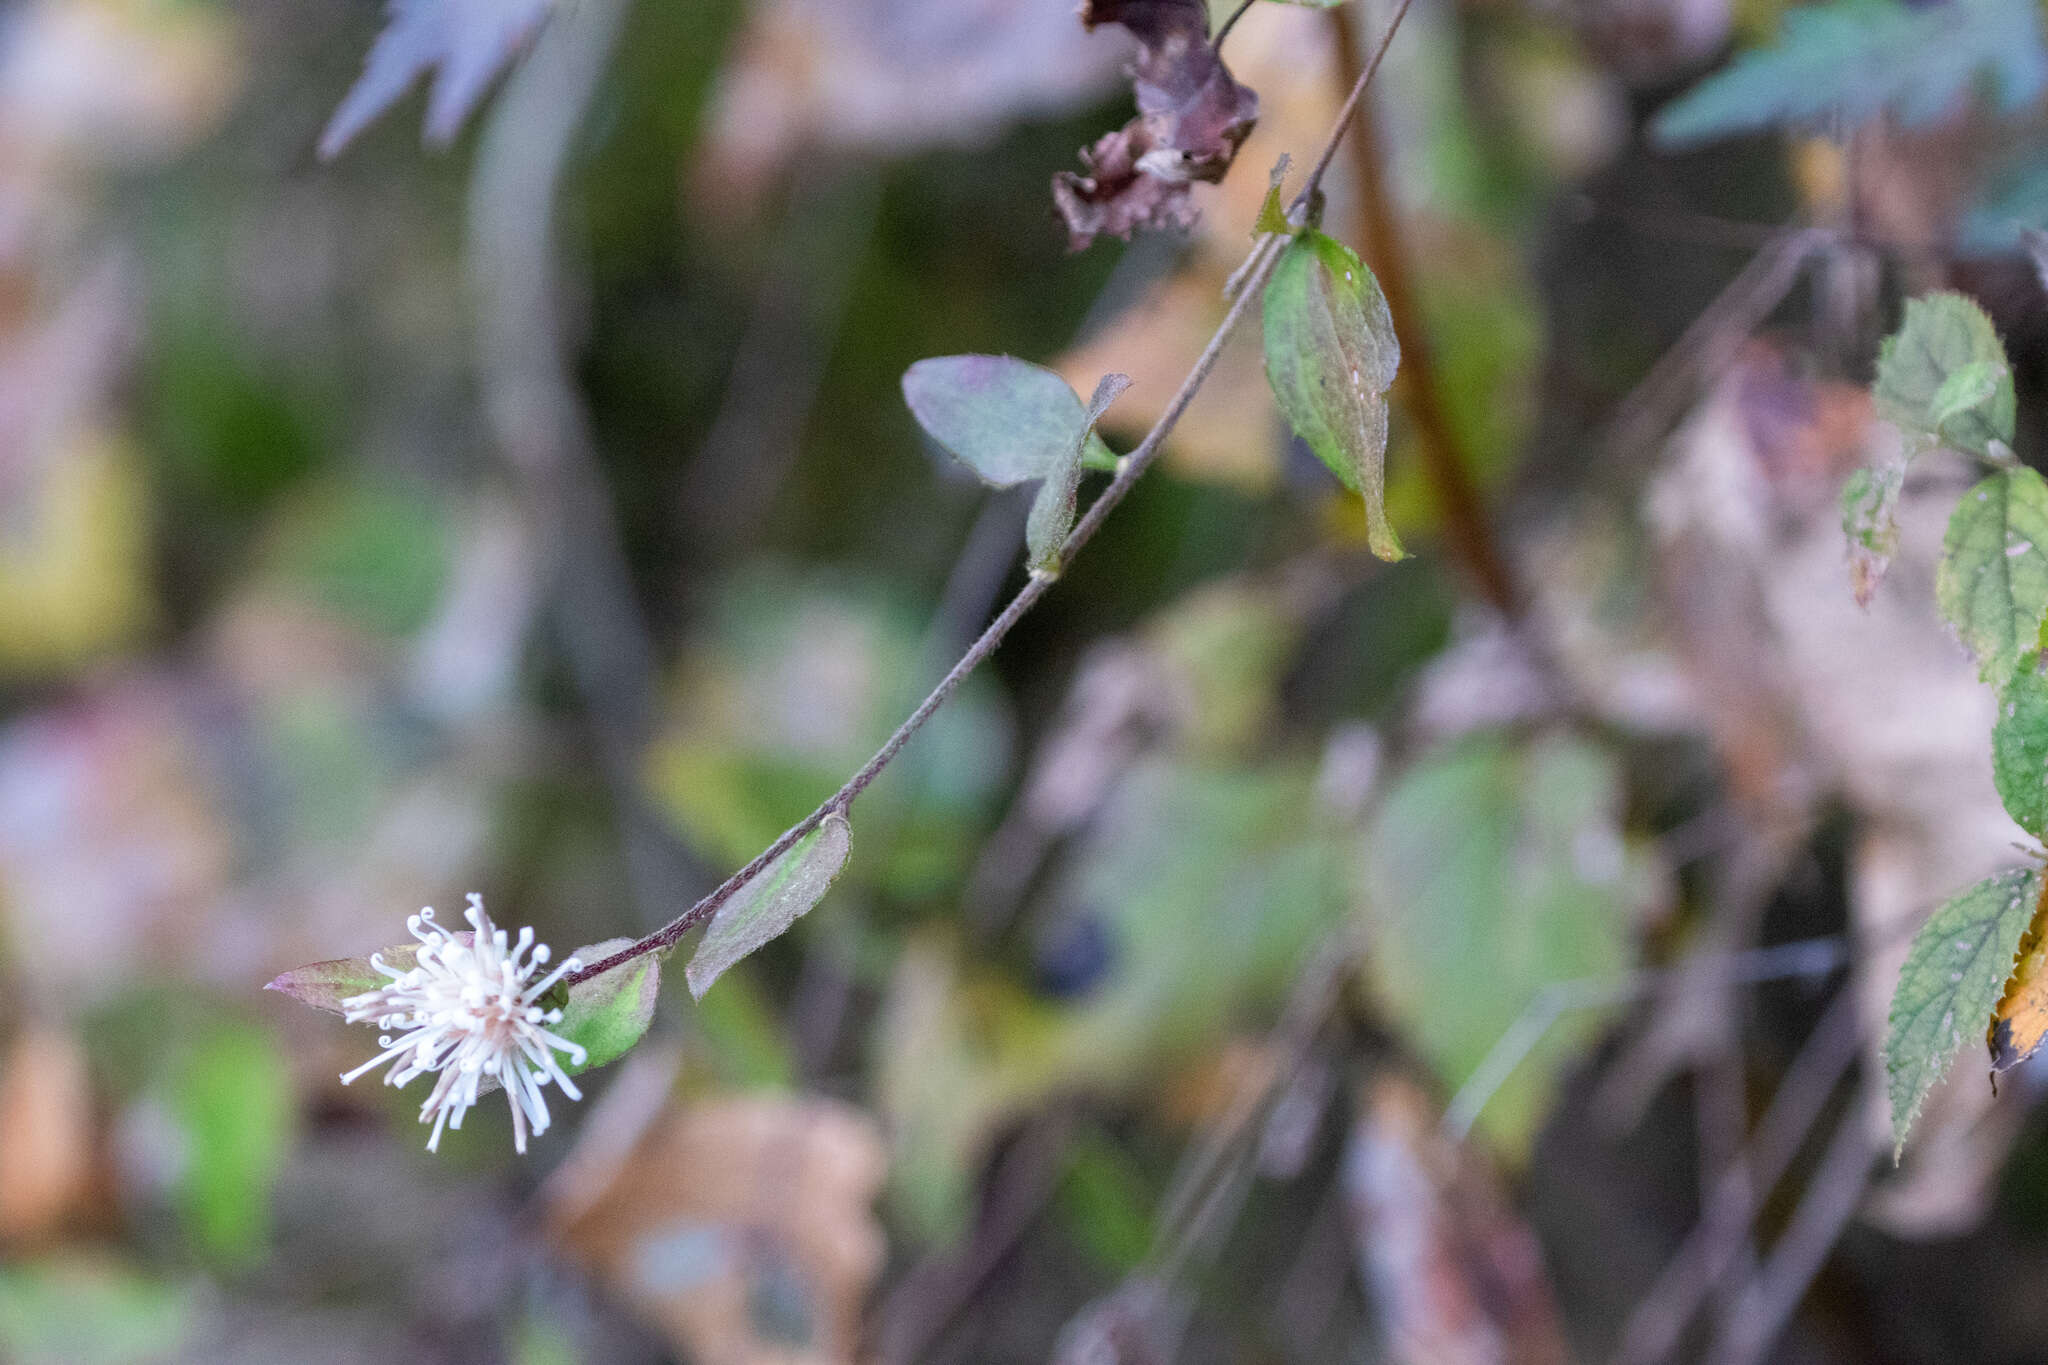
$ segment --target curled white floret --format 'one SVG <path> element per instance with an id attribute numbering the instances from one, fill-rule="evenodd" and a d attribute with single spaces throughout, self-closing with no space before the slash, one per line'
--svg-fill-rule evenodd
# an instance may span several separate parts
<path id="1" fill-rule="evenodd" d="M 444 1127 L 458 1129 L 486 1079 L 494 1080 L 508 1096 L 517 1151 L 525 1153 L 529 1128 L 536 1136 L 547 1130 L 551 1118 L 542 1091 L 551 1081 L 572 1101 L 582 1095 L 555 1057 L 560 1052 L 576 1067 L 586 1061 L 585 1049 L 549 1030 L 563 1014 L 540 1003 L 554 985 L 582 965 L 573 956 L 542 976 L 551 954 L 529 927 L 520 929 L 515 943 L 489 920 L 479 895 L 470 894 L 466 917 L 474 931 L 469 942 L 435 924 L 431 906 L 408 919 L 408 929 L 420 943 L 413 966 L 401 971 L 374 954 L 370 964 L 390 981 L 380 988 L 342 1001 L 345 1019 L 395 1031 L 379 1038 L 379 1055 L 340 1078 L 346 1084 L 386 1063 L 396 1063 L 386 1075 L 387 1083 L 401 1088 L 418 1076 L 438 1071 L 440 1077 L 421 1108 L 420 1121 L 434 1123 L 427 1150 L 436 1151 Z"/>

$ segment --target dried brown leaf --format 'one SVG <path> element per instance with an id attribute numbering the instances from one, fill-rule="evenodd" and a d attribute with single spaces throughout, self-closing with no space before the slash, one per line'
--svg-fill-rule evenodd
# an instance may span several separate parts
<path id="1" fill-rule="evenodd" d="M 1207 7 L 1199 0 L 1085 0 L 1081 14 L 1083 25 L 1120 24 L 1139 40 L 1139 56 L 1132 71 L 1138 116 L 1080 153 L 1086 173 L 1062 172 L 1054 176 L 1053 198 L 1068 228 L 1071 249 L 1082 250 L 1103 233 L 1128 239 L 1136 230 L 1191 227 L 1198 215 L 1188 192 L 1192 183 L 1221 181 L 1258 117 L 1258 94 L 1235 80 L 1208 37 Z"/>

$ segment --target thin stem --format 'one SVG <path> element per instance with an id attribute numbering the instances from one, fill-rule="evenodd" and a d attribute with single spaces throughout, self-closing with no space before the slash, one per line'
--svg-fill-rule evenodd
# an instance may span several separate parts
<path id="1" fill-rule="evenodd" d="M 1211 40 L 1211 46 L 1218 49 L 1238 22 L 1257 0 L 1241 0 L 1240 4 L 1224 21 L 1219 27 Z"/>
<path id="2" fill-rule="evenodd" d="M 1311 203 L 1340 146 L 1361 101 L 1389 48 L 1413 0 L 1400 0 L 1375 50 L 1355 79 L 1301 191 L 1294 202 L 1295 208 L 1303 208 Z"/>
<path id="3" fill-rule="evenodd" d="M 744 885 L 819 826 L 830 813 L 843 814 L 963 682 L 996 649 L 1018 621 L 1035 605 L 1157 458 L 1165 442 L 1208 377 L 1228 340 L 1259 300 L 1288 238 L 1282 233 L 1261 235 L 1235 278 L 1242 281 L 1224 317 L 1167 406 L 1140 444 L 1120 460 L 1115 476 L 1077 522 L 1060 551 L 1055 569 L 1036 571 L 913 712 L 862 767 L 818 807 L 676 919 L 624 949 L 565 978 L 572 985 L 644 955 L 672 948 L 689 930 L 709 918 Z M 1359 103 L 1412 1 L 1401 0 L 1375 53 L 1359 75 L 1295 204 L 1304 209 L 1312 200 Z"/>

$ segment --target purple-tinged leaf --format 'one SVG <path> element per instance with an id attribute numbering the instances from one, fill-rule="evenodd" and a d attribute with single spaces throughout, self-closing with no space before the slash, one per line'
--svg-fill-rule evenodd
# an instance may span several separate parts
<path id="1" fill-rule="evenodd" d="M 1064 379 L 1050 370 L 1009 356 L 959 355 L 923 359 L 908 367 L 901 380 L 905 400 L 917 422 L 933 440 L 994 488 L 1047 478 L 1081 441 L 1086 467 L 1113 465 L 1114 457 L 1093 434 L 1081 401 Z"/>
<path id="2" fill-rule="evenodd" d="M 386 986 L 391 978 L 378 972 L 371 964 L 368 955 L 317 962 L 285 972 L 268 983 L 264 989 L 280 992 L 314 1008 L 337 1014 L 344 1013 L 342 1001 Z M 408 970 L 417 956 L 418 943 L 408 943 L 380 951 L 382 959 L 396 971 Z"/>
<path id="3" fill-rule="evenodd" d="M 850 850 L 850 827 L 843 816 L 834 812 L 743 885 L 717 910 L 685 973 L 692 996 L 699 1000 L 723 972 L 781 934 L 822 899 L 842 869 Z"/>

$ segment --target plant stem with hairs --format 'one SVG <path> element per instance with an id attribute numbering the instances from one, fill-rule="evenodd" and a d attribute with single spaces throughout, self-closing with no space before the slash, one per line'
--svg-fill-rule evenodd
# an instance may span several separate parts
<path id="1" fill-rule="evenodd" d="M 1114 477 L 1074 526 L 1051 568 L 1037 570 L 904 722 L 856 773 L 814 810 L 680 916 L 612 956 L 587 965 L 566 980 L 571 984 L 613 969 L 636 958 L 672 948 L 691 929 L 707 920 L 745 885 L 835 813 L 842 815 L 974 670 L 994 652 L 1018 621 L 1034 606 L 1163 451 L 1164 444 L 1207 379 L 1226 343 L 1259 300 L 1289 238 L 1285 233 L 1262 233 L 1233 277 L 1237 288 L 1227 313 L 1155 424 L 1135 449 L 1120 459 Z M 1289 222 L 1303 223 L 1358 107 L 1412 1 L 1401 0 L 1369 60 L 1363 64 L 1306 180 L 1288 210 Z"/>

